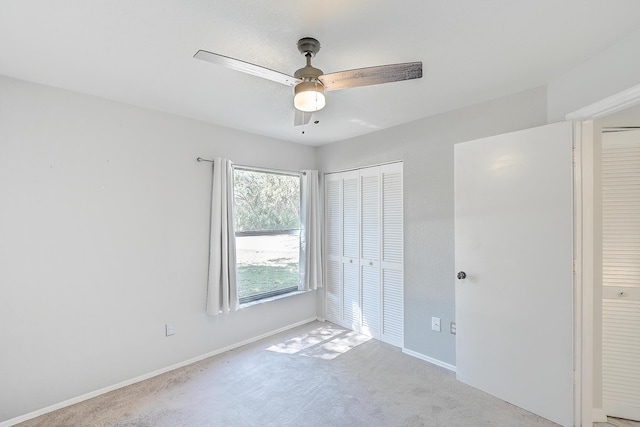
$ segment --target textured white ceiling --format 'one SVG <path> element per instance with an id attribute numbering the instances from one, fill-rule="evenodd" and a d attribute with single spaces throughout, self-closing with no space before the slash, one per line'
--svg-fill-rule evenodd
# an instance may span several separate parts
<path id="1" fill-rule="evenodd" d="M 76 91 L 290 141 L 317 145 L 340 140 L 542 85 L 624 37 L 637 26 L 640 4 L 638 0 L 435 0 L 325 0 L 321 1 L 177 0 L 1 0 L 0 5 L 0 74 Z M 293 127 L 292 88 L 191 58 L 201 48 L 291 74 L 305 64 L 295 42 L 305 35 L 319 39 L 323 48 L 312 63 L 326 73 L 354 68 L 422 60 L 425 74 L 422 79 L 327 93 L 327 107 L 313 116 L 321 123 Z"/>

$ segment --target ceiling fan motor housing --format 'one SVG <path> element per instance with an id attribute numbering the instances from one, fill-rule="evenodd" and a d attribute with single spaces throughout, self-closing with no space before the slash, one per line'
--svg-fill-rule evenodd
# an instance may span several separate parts
<path id="1" fill-rule="evenodd" d="M 313 58 L 317 54 L 321 47 L 319 42 L 317 39 L 309 37 L 305 37 L 300 39 L 297 43 L 298 50 L 304 55 L 309 55 Z"/>
<path id="2" fill-rule="evenodd" d="M 324 74 L 323 73 L 322 70 L 316 68 L 310 65 L 308 65 L 298 70 L 294 73 L 294 77 L 302 79 L 305 81 L 314 81 L 319 79 L 317 78 Z"/>
<path id="3" fill-rule="evenodd" d="M 308 37 L 306 37 L 299 40 L 297 44 L 299 51 L 306 57 L 306 66 L 296 71 L 294 77 L 302 79 L 305 81 L 318 81 L 318 78 L 323 74 L 322 70 L 316 68 L 311 65 L 310 59 L 315 56 L 320 49 L 320 44 L 318 40 Z"/>

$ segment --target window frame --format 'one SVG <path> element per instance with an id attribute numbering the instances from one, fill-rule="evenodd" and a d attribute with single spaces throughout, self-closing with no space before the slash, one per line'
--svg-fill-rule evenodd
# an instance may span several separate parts
<path id="1" fill-rule="evenodd" d="M 300 239 L 301 224 L 302 184 L 302 174 L 301 172 L 272 169 L 240 165 L 233 165 L 234 191 L 234 203 L 233 207 L 234 213 L 234 234 L 235 238 L 239 237 L 256 236 L 268 236 L 293 234 L 298 236 L 298 248 L 301 244 Z M 235 215 L 237 207 L 235 201 L 235 183 L 236 171 L 241 171 L 263 173 L 285 176 L 296 177 L 299 179 L 299 190 L 298 194 L 299 202 L 299 229 L 294 229 L 272 230 L 250 231 L 235 231 Z M 299 285 L 256 294 L 239 298 L 239 304 L 241 305 L 277 296 L 299 291 Z M 300 259 L 298 254 L 298 272 L 300 267 Z M 237 262 L 236 264 L 236 277 L 237 275 Z M 237 247 L 236 249 L 236 261 L 237 259 Z M 238 286 L 237 279 L 236 286 Z"/>

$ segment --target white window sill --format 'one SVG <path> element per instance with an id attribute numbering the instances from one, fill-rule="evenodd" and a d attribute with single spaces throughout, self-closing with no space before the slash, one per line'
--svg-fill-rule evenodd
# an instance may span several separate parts
<path id="1" fill-rule="evenodd" d="M 302 291 L 294 291 L 284 294 L 274 296 L 266 298 L 248 302 L 246 303 L 240 304 L 240 309 L 250 307 L 256 305 L 265 303 L 290 297 L 306 293 L 312 290 L 306 291 Z"/>

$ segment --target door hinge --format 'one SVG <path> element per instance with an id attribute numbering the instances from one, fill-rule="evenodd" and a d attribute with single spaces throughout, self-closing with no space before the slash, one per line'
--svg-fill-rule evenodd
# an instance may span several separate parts
<path id="1" fill-rule="evenodd" d="M 572 160 L 575 164 L 576 160 L 575 151 L 575 147 L 572 147 Z"/>
<path id="2" fill-rule="evenodd" d="M 575 258 L 572 262 L 572 269 L 573 273 L 576 273 L 576 262 Z"/>

